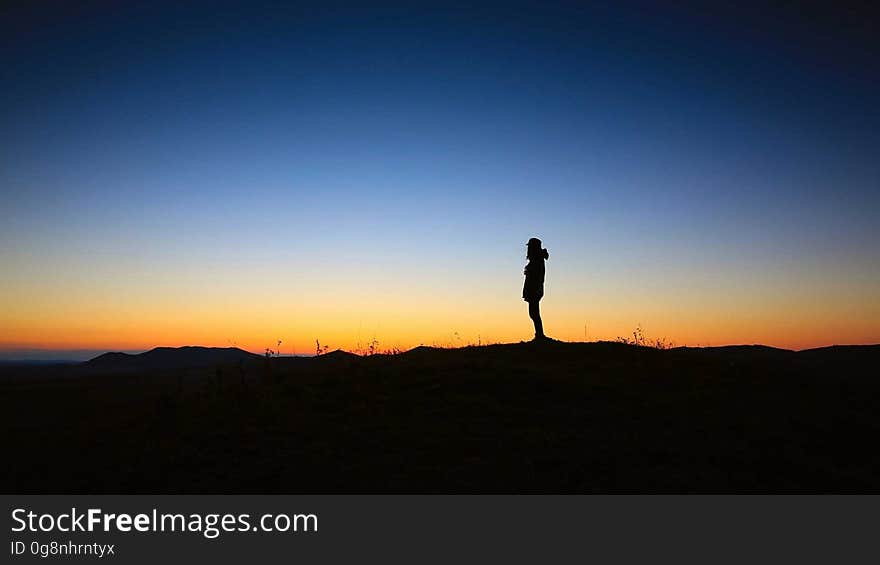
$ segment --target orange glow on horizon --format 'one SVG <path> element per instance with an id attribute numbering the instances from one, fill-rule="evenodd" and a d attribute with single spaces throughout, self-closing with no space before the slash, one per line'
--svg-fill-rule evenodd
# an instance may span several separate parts
<path id="1" fill-rule="evenodd" d="M 0 340 L 0 350 L 42 349 L 49 350 L 146 350 L 160 346 L 175 347 L 189 345 L 216 347 L 237 347 L 260 354 L 268 347 L 274 350 L 281 339 L 281 355 L 306 355 L 314 353 L 317 339 L 323 346 L 350 351 L 366 351 L 372 341 L 377 341 L 379 350 L 407 350 L 420 345 L 455 347 L 483 344 L 516 342 L 531 339 L 532 329 L 524 307 L 521 312 L 506 314 L 493 325 L 461 324 L 457 327 L 441 316 L 434 325 L 429 318 L 421 322 L 403 319 L 394 325 L 377 323 L 371 326 L 338 315 L 301 321 L 298 326 L 280 319 L 242 318 L 239 324 L 234 317 L 206 316 L 204 321 L 181 319 L 171 322 L 133 323 L 127 318 L 113 324 L 101 319 L 50 328 L 32 323 L 6 324 Z M 759 344 L 796 350 L 840 344 L 872 344 L 880 342 L 875 327 L 867 323 L 842 325 L 829 322 L 821 329 L 793 321 L 782 323 L 735 320 L 725 323 L 667 322 L 664 326 L 636 321 L 629 323 L 613 320 L 583 323 L 546 307 L 543 314 L 548 335 L 557 339 L 574 342 L 613 341 L 621 337 L 630 338 L 638 325 L 649 342 L 661 338 L 676 345 L 693 346 L 713 346 L 743 344 Z"/>
<path id="2" fill-rule="evenodd" d="M 0 296 L 0 350 L 31 349 L 147 350 L 157 346 L 235 346 L 258 353 L 282 340 L 281 354 L 314 354 L 316 338 L 332 349 L 363 350 L 375 339 L 380 350 L 406 350 L 421 344 L 454 347 L 480 343 L 508 343 L 531 339 L 533 331 L 525 303 L 520 299 L 521 277 L 516 274 L 524 260 L 518 256 L 461 290 L 441 272 L 418 267 L 418 262 L 398 267 L 394 272 L 366 271 L 357 266 L 330 268 L 296 272 L 293 267 L 241 270 L 218 267 L 216 272 L 176 265 L 161 274 L 141 273 L 135 265 L 113 264 L 102 268 L 109 272 L 81 274 L 86 268 L 78 267 L 64 278 L 47 272 L 7 281 Z M 546 294 L 541 306 L 547 336 L 567 341 L 598 341 L 628 337 L 639 324 L 648 340 L 662 338 L 677 345 L 704 346 L 759 344 L 790 349 L 802 349 L 840 344 L 872 344 L 880 342 L 880 301 L 869 277 L 844 281 L 818 279 L 800 287 L 733 279 L 721 285 L 712 278 L 703 283 L 694 275 L 656 276 L 668 286 L 639 286 L 632 277 L 598 279 L 571 269 L 574 262 L 550 259 Z"/>

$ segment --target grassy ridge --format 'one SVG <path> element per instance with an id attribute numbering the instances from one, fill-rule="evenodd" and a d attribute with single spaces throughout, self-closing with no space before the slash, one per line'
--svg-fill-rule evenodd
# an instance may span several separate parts
<path id="1" fill-rule="evenodd" d="M 420 348 L 400 355 L 360 357 L 341 353 L 312 358 L 270 358 L 193 369 L 91 374 L 64 379 L 60 373 L 78 368 L 46 368 L 42 377 L 0 380 L 6 461 L 0 479 L 5 492 L 215 492 L 219 493 L 394 492 L 856 492 L 877 491 L 880 460 L 873 445 L 880 429 L 875 403 L 880 385 L 871 370 L 880 358 L 880 347 L 836 348 L 797 353 L 766 348 L 671 349 L 666 351 L 617 343 L 568 344 L 555 342 L 449 349 Z"/>

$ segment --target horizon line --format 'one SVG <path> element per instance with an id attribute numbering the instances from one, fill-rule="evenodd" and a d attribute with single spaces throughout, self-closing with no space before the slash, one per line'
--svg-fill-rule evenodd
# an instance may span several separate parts
<path id="1" fill-rule="evenodd" d="M 14 348 L 0 348 L 0 361 L 86 361 L 97 356 L 109 353 L 120 353 L 136 355 L 163 348 L 172 349 L 194 348 L 217 349 L 236 349 L 261 357 L 265 356 L 265 351 L 258 352 L 235 345 L 218 346 L 186 344 L 184 345 L 158 345 L 146 348 L 77 348 L 61 349 L 34 347 Z M 560 343 L 573 345 L 582 344 L 616 343 L 660 349 L 693 349 L 735 347 L 762 347 L 784 351 L 799 352 L 836 347 L 865 347 L 880 346 L 880 343 L 838 343 L 797 349 L 773 346 L 760 343 L 731 343 L 704 345 L 681 345 L 673 344 L 667 347 L 656 347 L 650 343 L 640 344 L 615 340 L 606 340 L 600 339 L 591 341 L 576 341 L 554 340 Z M 405 349 L 378 350 L 371 354 L 341 347 L 329 350 L 323 354 L 340 351 L 364 357 L 372 355 L 407 353 L 421 347 L 452 350 L 469 348 L 529 344 L 531 340 L 518 341 L 475 344 L 467 344 L 452 346 L 424 343 Z M 320 356 L 314 352 L 305 353 L 275 353 L 270 357 L 291 358 Z M 14 357 L 15 354 L 27 355 L 57 355 L 56 357 L 24 358 Z M 64 358 L 63 354 L 78 354 L 75 356 L 92 355 L 83 359 Z"/>

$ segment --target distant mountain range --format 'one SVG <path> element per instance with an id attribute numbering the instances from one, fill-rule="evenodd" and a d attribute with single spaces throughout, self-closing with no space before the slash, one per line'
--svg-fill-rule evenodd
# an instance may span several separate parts
<path id="1" fill-rule="evenodd" d="M 872 362 L 880 350 L 880 345 L 852 346 L 833 346 L 800 351 L 795 351 L 759 345 L 746 345 L 711 347 L 679 347 L 661 351 L 613 342 L 576 343 L 552 342 L 539 345 L 539 350 L 566 355 L 576 352 L 585 355 L 603 355 L 610 352 L 636 351 L 642 349 L 684 359 L 712 359 L 739 364 L 792 363 L 799 364 L 862 364 Z M 156 370 L 169 370 L 212 367 L 242 363 L 252 363 L 262 360 L 263 356 L 234 347 L 222 348 L 194 346 L 178 347 L 158 347 L 139 354 L 108 352 L 81 363 L 55 361 L 38 363 L 17 361 L 0 362 L 0 367 L 8 372 L 18 366 L 31 365 L 35 367 L 67 364 L 73 372 L 70 374 L 121 372 L 129 373 Z M 417 359 L 427 355 L 456 355 L 460 352 L 481 349 L 500 353 L 504 351 L 514 352 L 524 347 L 532 348 L 534 344 L 524 343 L 487 345 L 481 348 L 443 349 L 421 346 L 400 354 L 401 358 Z M 348 363 L 363 358 L 353 353 L 337 350 L 317 357 L 322 364 L 339 362 Z M 276 360 L 283 365 L 291 363 L 308 363 L 309 357 L 282 358 Z"/>
<path id="2" fill-rule="evenodd" d="M 121 369 L 126 370 L 190 368 L 257 360 L 261 356 L 234 347 L 222 348 L 191 346 L 174 348 L 168 347 L 158 347 L 140 354 L 131 354 L 116 352 L 107 352 L 88 361 L 83 365 L 97 369 Z"/>

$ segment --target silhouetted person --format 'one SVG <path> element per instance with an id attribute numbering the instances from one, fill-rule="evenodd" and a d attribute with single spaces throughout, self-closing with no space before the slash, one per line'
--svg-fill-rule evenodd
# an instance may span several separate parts
<path id="1" fill-rule="evenodd" d="M 531 238 L 527 244 L 527 256 L 528 262 L 524 269 L 525 279 L 523 290 L 523 298 L 529 305 L 529 315 L 535 326 L 535 340 L 540 340 L 545 338 L 539 307 L 539 303 L 543 295 L 543 287 L 545 275 L 545 268 L 544 261 L 550 257 L 547 250 L 542 248 L 542 241 L 536 238 Z"/>

